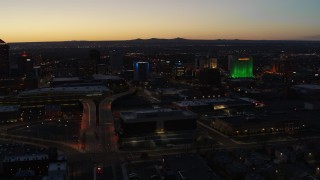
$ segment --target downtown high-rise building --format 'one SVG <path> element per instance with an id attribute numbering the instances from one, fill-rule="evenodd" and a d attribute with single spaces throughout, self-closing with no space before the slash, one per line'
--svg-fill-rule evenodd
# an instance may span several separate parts
<path id="1" fill-rule="evenodd" d="M 33 75 L 34 71 L 33 70 L 33 60 L 31 56 L 26 52 L 22 52 L 19 57 L 18 61 L 17 65 L 18 63 L 18 72 L 20 76 L 29 76 L 29 77 Z"/>
<path id="2" fill-rule="evenodd" d="M 110 71 L 114 73 L 118 73 L 122 71 L 123 67 L 123 56 L 121 52 L 119 51 L 114 50 L 110 52 Z"/>
<path id="3" fill-rule="evenodd" d="M 198 69 L 210 69 L 217 68 L 217 58 L 210 57 L 208 56 L 200 55 L 196 55 L 195 60 L 195 68 Z"/>
<path id="4" fill-rule="evenodd" d="M 180 78 L 184 76 L 185 74 L 185 68 L 181 61 L 179 61 L 175 63 L 173 68 L 175 77 L 178 78 Z"/>
<path id="5" fill-rule="evenodd" d="M 1 76 L 5 76 L 10 74 L 10 69 L 9 52 L 9 45 L 2 40 L 0 38 L 0 74 Z"/>
<path id="6" fill-rule="evenodd" d="M 134 80 L 136 81 L 145 82 L 149 80 L 150 67 L 149 62 L 135 62 L 134 65 Z"/>
<path id="7" fill-rule="evenodd" d="M 252 78 L 253 76 L 253 59 L 250 57 L 238 57 L 230 55 L 228 57 L 228 63 L 230 75 L 231 78 Z"/>
<path id="8" fill-rule="evenodd" d="M 100 51 L 96 50 L 97 49 L 93 49 L 89 51 L 89 58 L 92 63 L 93 69 L 93 73 L 96 74 L 98 73 L 98 67 L 101 63 L 101 55 Z"/>

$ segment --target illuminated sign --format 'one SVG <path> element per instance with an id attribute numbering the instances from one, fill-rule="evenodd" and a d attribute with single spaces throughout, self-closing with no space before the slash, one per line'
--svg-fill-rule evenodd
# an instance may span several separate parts
<path id="1" fill-rule="evenodd" d="M 250 60 L 250 58 L 238 58 L 239 61 L 246 61 Z"/>

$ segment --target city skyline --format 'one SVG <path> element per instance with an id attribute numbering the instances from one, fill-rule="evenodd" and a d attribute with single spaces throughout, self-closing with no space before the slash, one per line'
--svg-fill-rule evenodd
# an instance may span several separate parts
<path id="1" fill-rule="evenodd" d="M 45 1 L 35 0 L 25 1 L 13 0 L 3 2 L 0 8 L 1 38 L 7 42 L 63 41 L 76 40 L 127 40 L 140 38 L 144 39 L 153 38 L 173 38 L 180 37 L 188 39 L 234 39 L 257 40 L 319 40 L 320 24 L 319 13 L 320 1 L 311 0 L 307 3 L 298 0 L 268 1 L 254 1 L 248 0 L 238 1 L 234 0 L 226 2 L 218 0 L 185 1 L 177 0 L 172 1 L 166 0 L 159 1 L 153 0 L 136 0 L 106 1 L 98 0 L 90 1 L 80 0 L 76 1 L 70 0 Z"/>

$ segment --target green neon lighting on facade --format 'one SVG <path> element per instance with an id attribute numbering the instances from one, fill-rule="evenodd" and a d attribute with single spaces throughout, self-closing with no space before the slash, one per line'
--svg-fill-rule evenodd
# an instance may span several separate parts
<path id="1" fill-rule="evenodd" d="M 231 73 L 230 71 L 231 78 L 249 78 L 253 77 L 253 59 L 251 58 L 248 60 L 242 60 L 234 59 L 232 63 L 232 64 Z"/>

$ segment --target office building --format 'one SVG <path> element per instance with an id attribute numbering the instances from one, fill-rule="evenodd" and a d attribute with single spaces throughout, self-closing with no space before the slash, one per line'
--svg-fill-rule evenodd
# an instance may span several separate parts
<path id="1" fill-rule="evenodd" d="M 246 117 L 242 116 L 224 117 L 216 118 L 215 122 L 213 127 L 217 130 L 227 135 L 231 136 L 244 135 L 248 135 L 280 133 L 292 133 L 299 130 L 304 128 L 306 121 L 298 118 L 294 117 L 294 115 L 281 114 L 279 115 L 272 115 L 260 117 L 250 116 Z"/>
<path id="2" fill-rule="evenodd" d="M 10 71 L 9 53 L 9 45 L 2 40 L 0 38 L 0 75 L 4 76 L 9 75 Z"/>
<path id="3" fill-rule="evenodd" d="M 248 110 L 256 107 L 256 101 L 254 100 L 249 101 L 249 100 L 241 98 L 220 97 L 210 96 L 211 98 L 198 99 L 194 100 L 178 101 L 173 102 L 172 104 L 175 108 L 183 110 L 190 110 L 194 112 L 208 112 L 214 110 L 214 111 L 218 111 L 226 109 L 235 109 L 239 110 L 244 109 Z"/>
<path id="4" fill-rule="evenodd" d="M 18 71 L 19 75 L 24 76 L 32 76 L 34 72 L 33 69 L 33 61 L 31 56 L 26 52 L 22 52 L 19 57 L 18 61 L 17 65 L 18 63 Z"/>
<path id="5" fill-rule="evenodd" d="M 45 174 L 46 174 L 48 168 L 47 167 L 49 163 L 49 158 L 48 154 L 43 153 L 43 154 L 38 153 L 40 154 L 33 154 L 17 155 L 13 155 L 7 154 L 4 158 L 2 163 L 4 174 L 7 177 L 17 177 L 14 179 L 18 179 L 21 175 L 17 175 L 20 173 L 18 172 L 29 170 L 32 176 L 28 176 L 28 180 L 29 179 L 34 179 L 37 177 L 36 176 L 40 177 Z M 27 178 L 20 178 L 23 179 L 27 179 Z M 12 178 L 7 178 L 10 179 Z"/>
<path id="6" fill-rule="evenodd" d="M 196 69 L 200 69 L 204 67 L 204 65 L 206 62 L 207 57 L 202 55 L 196 55 L 195 60 L 195 67 Z"/>
<path id="7" fill-rule="evenodd" d="M 149 62 L 135 62 L 134 65 L 134 80 L 137 81 L 144 82 L 149 80 L 149 76 L 150 70 Z"/>
<path id="8" fill-rule="evenodd" d="M 121 52 L 119 51 L 114 50 L 110 52 L 110 71 L 114 73 L 117 73 L 122 71 L 123 67 L 123 56 Z"/>
<path id="9" fill-rule="evenodd" d="M 212 57 L 205 56 L 199 55 L 197 55 L 195 59 L 195 68 L 198 69 L 202 69 L 206 68 L 210 69 L 217 68 L 217 59 Z"/>
<path id="10" fill-rule="evenodd" d="M 241 57 L 231 56 L 232 55 L 228 56 L 229 70 L 231 79 L 232 78 L 252 78 L 253 76 L 253 59 L 249 57 Z"/>
<path id="11" fill-rule="evenodd" d="M 14 123 L 19 121 L 21 108 L 20 107 L 19 105 L 13 105 L 9 106 L 0 106 L 0 114 L 1 118 L 0 123 Z"/>
<path id="12" fill-rule="evenodd" d="M 208 61 L 204 64 L 204 68 L 209 68 L 210 69 L 217 68 L 218 63 L 217 62 L 217 58 L 210 58 L 206 60 Z"/>
<path id="13" fill-rule="evenodd" d="M 179 61 L 175 63 L 174 68 L 174 73 L 177 78 L 179 78 L 184 77 L 185 73 L 185 68 L 182 63 L 183 62 Z"/>
<path id="14" fill-rule="evenodd" d="M 196 122 L 198 117 L 197 114 L 187 110 L 160 109 L 151 109 L 149 110 L 132 111 L 124 112 L 120 112 L 120 119 L 121 127 L 125 135 L 137 135 L 150 134 L 158 132 L 183 131 L 190 130 L 195 130 L 197 126 Z"/>
<path id="15" fill-rule="evenodd" d="M 95 49 L 91 49 L 89 53 L 90 59 L 93 63 L 94 69 L 94 73 L 95 75 L 98 71 L 98 65 L 101 64 L 100 51 L 99 51 Z"/>
<path id="16" fill-rule="evenodd" d="M 299 85 L 295 85 L 291 87 L 290 86 L 289 92 L 289 96 L 293 98 L 299 98 L 313 100 L 319 100 L 320 98 L 320 85 L 314 84 L 297 84 Z"/>

